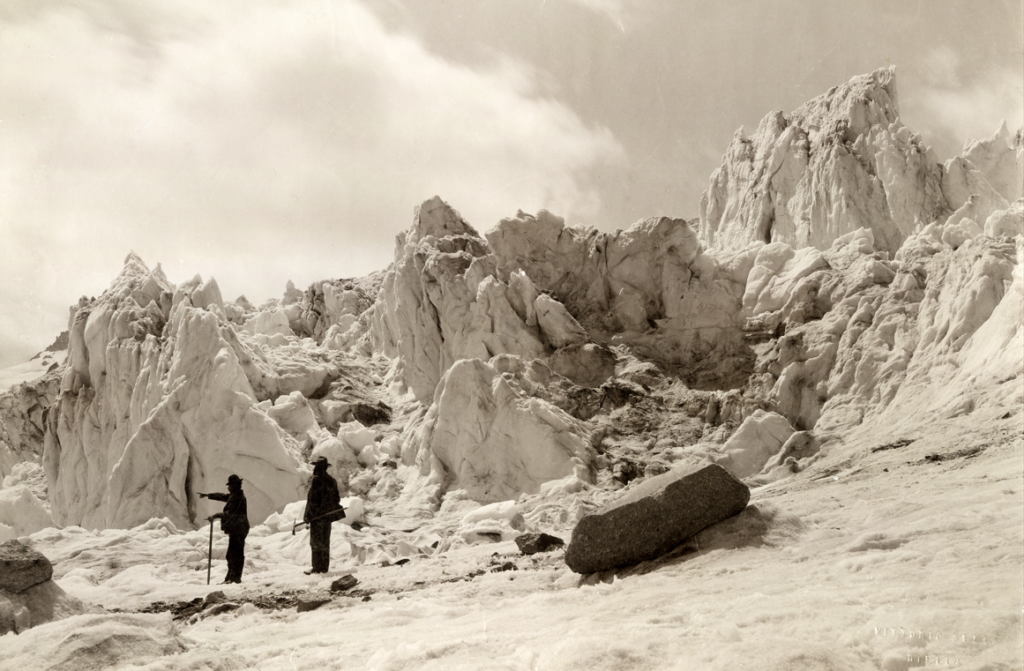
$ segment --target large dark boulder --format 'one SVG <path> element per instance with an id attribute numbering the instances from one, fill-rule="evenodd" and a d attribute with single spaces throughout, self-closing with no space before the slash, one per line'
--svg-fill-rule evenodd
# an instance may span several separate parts
<path id="1" fill-rule="evenodd" d="M 614 503 L 580 520 L 573 533 L 565 558 L 567 565 L 577 573 L 586 574 L 632 565 L 661 556 L 704 529 L 743 511 L 750 498 L 749 488 L 715 463 L 667 472 L 639 484 Z"/>
<path id="2" fill-rule="evenodd" d="M 0 544 L 0 589 L 13 593 L 20 593 L 35 585 L 42 583 L 52 578 L 53 570 L 51 562 L 42 554 L 16 540 L 10 540 Z"/>

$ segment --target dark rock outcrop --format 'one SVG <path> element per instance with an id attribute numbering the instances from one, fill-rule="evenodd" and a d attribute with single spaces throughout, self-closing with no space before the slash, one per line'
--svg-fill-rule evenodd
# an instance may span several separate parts
<path id="1" fill-rule="evenodd" d="M 45 556 L 16 540 L 10 540 L 0 544 L 0 589 L 14 593 L 20 593 L 36 585 L 51 579 L 53 574 L 53 568 L 51 563 Z"/>
<path id="2" fill-rule="evenodd" d="M 360 582 L 353 576 L 349 574 L 341 577 L 333 581 L 330 588 L 331 593 L 335 593 L 345 591 L 350 589 Z"/>
<path id="3" fill-rule="evenodd" d="M 379 424 L 389 424 L 391 421 L 391 409 L 385 404 L 378 401 L 376 405 L 364 403 L 355 403 L 351 405 L 351 410 L 353 418 L 365 426 L 370 427 Z"/>
<path id="4" fill-rule="evenodd" d="M 331 601 L 331 598 L 315 597 L 308 597 L 304 598 L 300 598 L 295 609 L 299 613 L 308 612 L 317 609 Z"/>
<path id="5" fill-rule="evenodd" d="M 717 465 L 709 464 L 666 473 L 639 484 L 616 502 L 581 520 L 575 529 L 565 557 L 567 565 L 575 572 L 585 574 L 631 565 L 660 556 L 707 527 L 739 513 L 746 507 L 750 496 L 749 488 Z"/>
<path id="6" fill-rule="evenodd" d="M 564 541 L 557 537 L 544 533 L 526 533 L 519 536 L 515 539 L 517 545 L 522 553 L 526 555 L 530 555 L 542 552 L 547 552 L 565 545 Z"/>

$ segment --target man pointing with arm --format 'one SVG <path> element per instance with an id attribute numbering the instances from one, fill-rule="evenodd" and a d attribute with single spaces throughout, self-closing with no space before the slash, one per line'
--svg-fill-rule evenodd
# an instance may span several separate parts
<path id="1" fill-rule="evenodd" d="M 227 484 L 229 493 L 199 493 L 199 497 L 226 502 L 222 512 L 213 515 L 208 518 L 211 522 L 215 519 L 221 519 L 221 528 L 229 537 L 229 543 L 226 557 L 228 566 L 228 571 L 224 583 L 240 583 L 245 560 L 244 553 L 245 539 L 250 528 L 247 516 L 247 504 L 245 496 L 242 490 L 242 479 L 233 474 L 229 476 Z"/>

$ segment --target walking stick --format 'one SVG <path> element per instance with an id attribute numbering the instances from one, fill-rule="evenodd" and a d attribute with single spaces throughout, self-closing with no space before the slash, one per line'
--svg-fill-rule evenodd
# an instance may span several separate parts
<path id="1" fill-rule="evenodd" d="M 210 538 L 209 542 L 208 563 L 207 585 L 211 584 L 210 583 L 212 561 L 212 549 L 213 527 L 213 522 L 214 521 L 210 520 Z"/>

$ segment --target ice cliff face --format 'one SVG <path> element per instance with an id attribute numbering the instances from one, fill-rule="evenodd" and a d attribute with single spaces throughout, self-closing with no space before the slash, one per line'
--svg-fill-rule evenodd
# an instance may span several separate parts
<path id="1" fill-rule="evenodd" d="M 863 227 L 873 233 L 876 248 L 893 255 L 913 232 L 934 221 L 956 223 L 968 215 L 980 226 L 994 211 L 1008 208 L 1008 201 L 1020 198 L 1021 139 L 1010 141 L 1005 127 L 990 140 L 967 147 L 964 156 L 940 165 L 921 139 L 899 121 L 894 68 L 854 78 L 788 114 L 774 112 L 766 116 L 750 139 L 738 131 L 727 151 L 722 165 L 713 175 L 700 203 L 700 234 L 712 249 L 742 249 L 754 242 L 783 242 L 795 248 L 827 248 L 836 239 Z M 976 199 L 969 212 L 961 210 L 972 195 Z"/>
<path id="2" fill-rule="evenodd" d="M 295 499 L 300 493 L 302 463 L 297 443 L 275 422 L 254 407 L 258 399 L 231 342 L 238 339 L 223 316 L 223 304 L 215 282 L 192 281 L 174 289 L 159 268 L 150 272 L 138 257 L 130 255 L 120 276 L 99 300 L 82 302 L 72 318 L 68 362 L 57 399 L 49 415 L 44 459 L 55 522 L 95 528 L 129 527 L 154 517 L 168 517 L 176 524 L 188 525 L 214 512 L 213 505 L 198 502 L 198 491 L 222 491 L 228 475 L 236 472 L 245 480 L 250 509 L 257 518 L 274 512 L 282 498 Z"/>
<path id="3" fill-rule="evenodd" d="M 374 349 L 396 360 L 395 376 L 421 403 L 431 399 L 442 376 L 457 360 L 469 358 L 488 359 L 496 354 L 510 353 L 533 357 L 542 356 L 544 352 L 541 330 L 536 319 L 530 323 L 515 311 L 510 300 L 533 309 L 537 294 L 528 280 L 513 287 L 498 282 L 494 275 L 494 259 L 488 252 L 486 241 L 447 204 L 436 197 L 417 208 L 412 229 L 398 237 L 394 264 L 385 275 L 372 315 L 371 337 Z"/>
<path id="4" fill-rule="evenodd" d="M 1020 128 L 1012 136 L 1005 123 L 992 136 L 984 140 L 967 142 L 962 153 L 963 158 L 973 164 L 992 188 L 1008 201 L 1012 202 L 1024 197 L 1024 137 Z"/>
<path id="5" fill-rule="evenodd" d="M 791 420 L 796 428 L 835 433 L 884 416 L 895 425 L 911 417 L 917 422 L 932 414 L 968 412 L 979 402 L 970 391 L 975 386 L 991 389 L 1012 381 L 1021 369 L 1022 354 L 1005 348 L 1021 338 L 1020 325 L 1000 315 L 1001 330 L 982 329 L 999 309 L 1001 314 L 1019 313 L 1019 243 L 979 236 L 954 249 L 943 243 L 935 225 L 909 238 L 892 263 L 871 248 L 870 234 L 864 230 L 840 240 L 823 255 L 813 249 L 808 256 L 827 260 L 783 292 L 785 304 L 779 311 L 755 315 L 754 320 L 782 319 L 786 331 L 760 363 L 776 410 Z M 965 366 L 975 350 L 999 357 L 1008 366 L 999 372 L 990 366 L 967 375 Z M 858 250 L 849 266 L 842 259 L 853 246 Z M 956 377 L 973 380 L 970 384 L 952 385 Z M 799 252 L 787 249 L 792 263 L 800 258 Z M 1004 399 L 1014 396 L 1009 385 Z"/>
<path id="6" fill-rule="evenodd" d="M 43 456 L 54 522 L 99 528 L 131 526 L 160 515 L 181 526 L 195 524 L 217 509 L 195 493 L 220 490 L 230 472 L 242 476 L 254 524 L 303 496 L 310 457 L 327 456 L 345 492 L 383 511 L 433 515 L 449 500 L 488 503 L 523 497 L 569 495 L 613 478 L 619 483 L 683 460 L 715 461 L 742 478 L 777 478 L 807 467 L 833 438 L 870 422 L 899 428 L 980 408 L 1023 405 L 1024 217 L 1021 135 L 1002 129 L 986 140 L 966 144 L 964 154 L 941 165 L 898 117 L 894 72 L 890 69 L 855 78 L 787 115 L 770 113 L 749 140 L 737 134 L 701 203 L 699 231 L 683 220 L 655 216 L 611 234 L 573 225 L 546 211 L 516 214 L 482 236 L 440 197 L 424 202 L 397 241 L 392 265 L 366 278 L 326 280 L 256 308 L 243 298 L 224 302 L 216 283 L 196 278 L 178 286 L 131 254 L 121 274 L 99 299 L 80 301 L 71 319 L 67 362 L 32 394 L 0 397 L 6 430 L 3 468 Z M 609 455 L 602 440 L 636 415 L 648 470 Z M 662 406 L 676 398 L 675 425 L 654 438 L 643 405 Z"/>
<path id="7" fill-rule="evenodd" d="M 7 392 L 0 394 L 0 480 L 11 473 L 16 464 L 26 461 L 36 461 L 41 457 L 46 415 L 59 390 L 59 377 L 54 371 L 31 381 L 17 385 Z"/>
<path id="8" fill-rule="evenodd" d="M 508 359 L 500 357 L 492 363 L 476 359 L 459 360 L 449 369 L 437 388 L 434 401 L 406 453 L 416 460 L 420 473 L 441 485 L 433 494 L 439 505 L 441 496 L 447 489 L 460 489 L 475 501 L 494 502 L 515 499 L 522 493 L 533 494 L 552 481 L 567 480 L 570 488 L 578 488 L 594 479 L 592 470 L 593 452 L 586 438 L 588 432 L 581 422 L 541 399 L 523 392 L 521 381 L 507 369 Z"/>
<path id="9" fill-rule="evenodd" d="M 584 328 L 587 337 L 609 345 L 628 346 L 642 356 L 684 368 L 687 382 L 700 388 L 730 388 L 749 366 L 750 353 L 742 339 L 740 309 L 746 277 L 752 266 L 756 249 L 714 257 L 705 254 L 695 232 L 685 220 L 662 217 L 641 220 L 626 230 L 608 234 L 584 227 L 566 227 L 561 219 L 541 210 L 536 217 L 520 212 L 515 218 L 503 220 L 487 237 L 496 258 L 498 277 L 513 283 L 523 276 L 563 304 Z"/>

